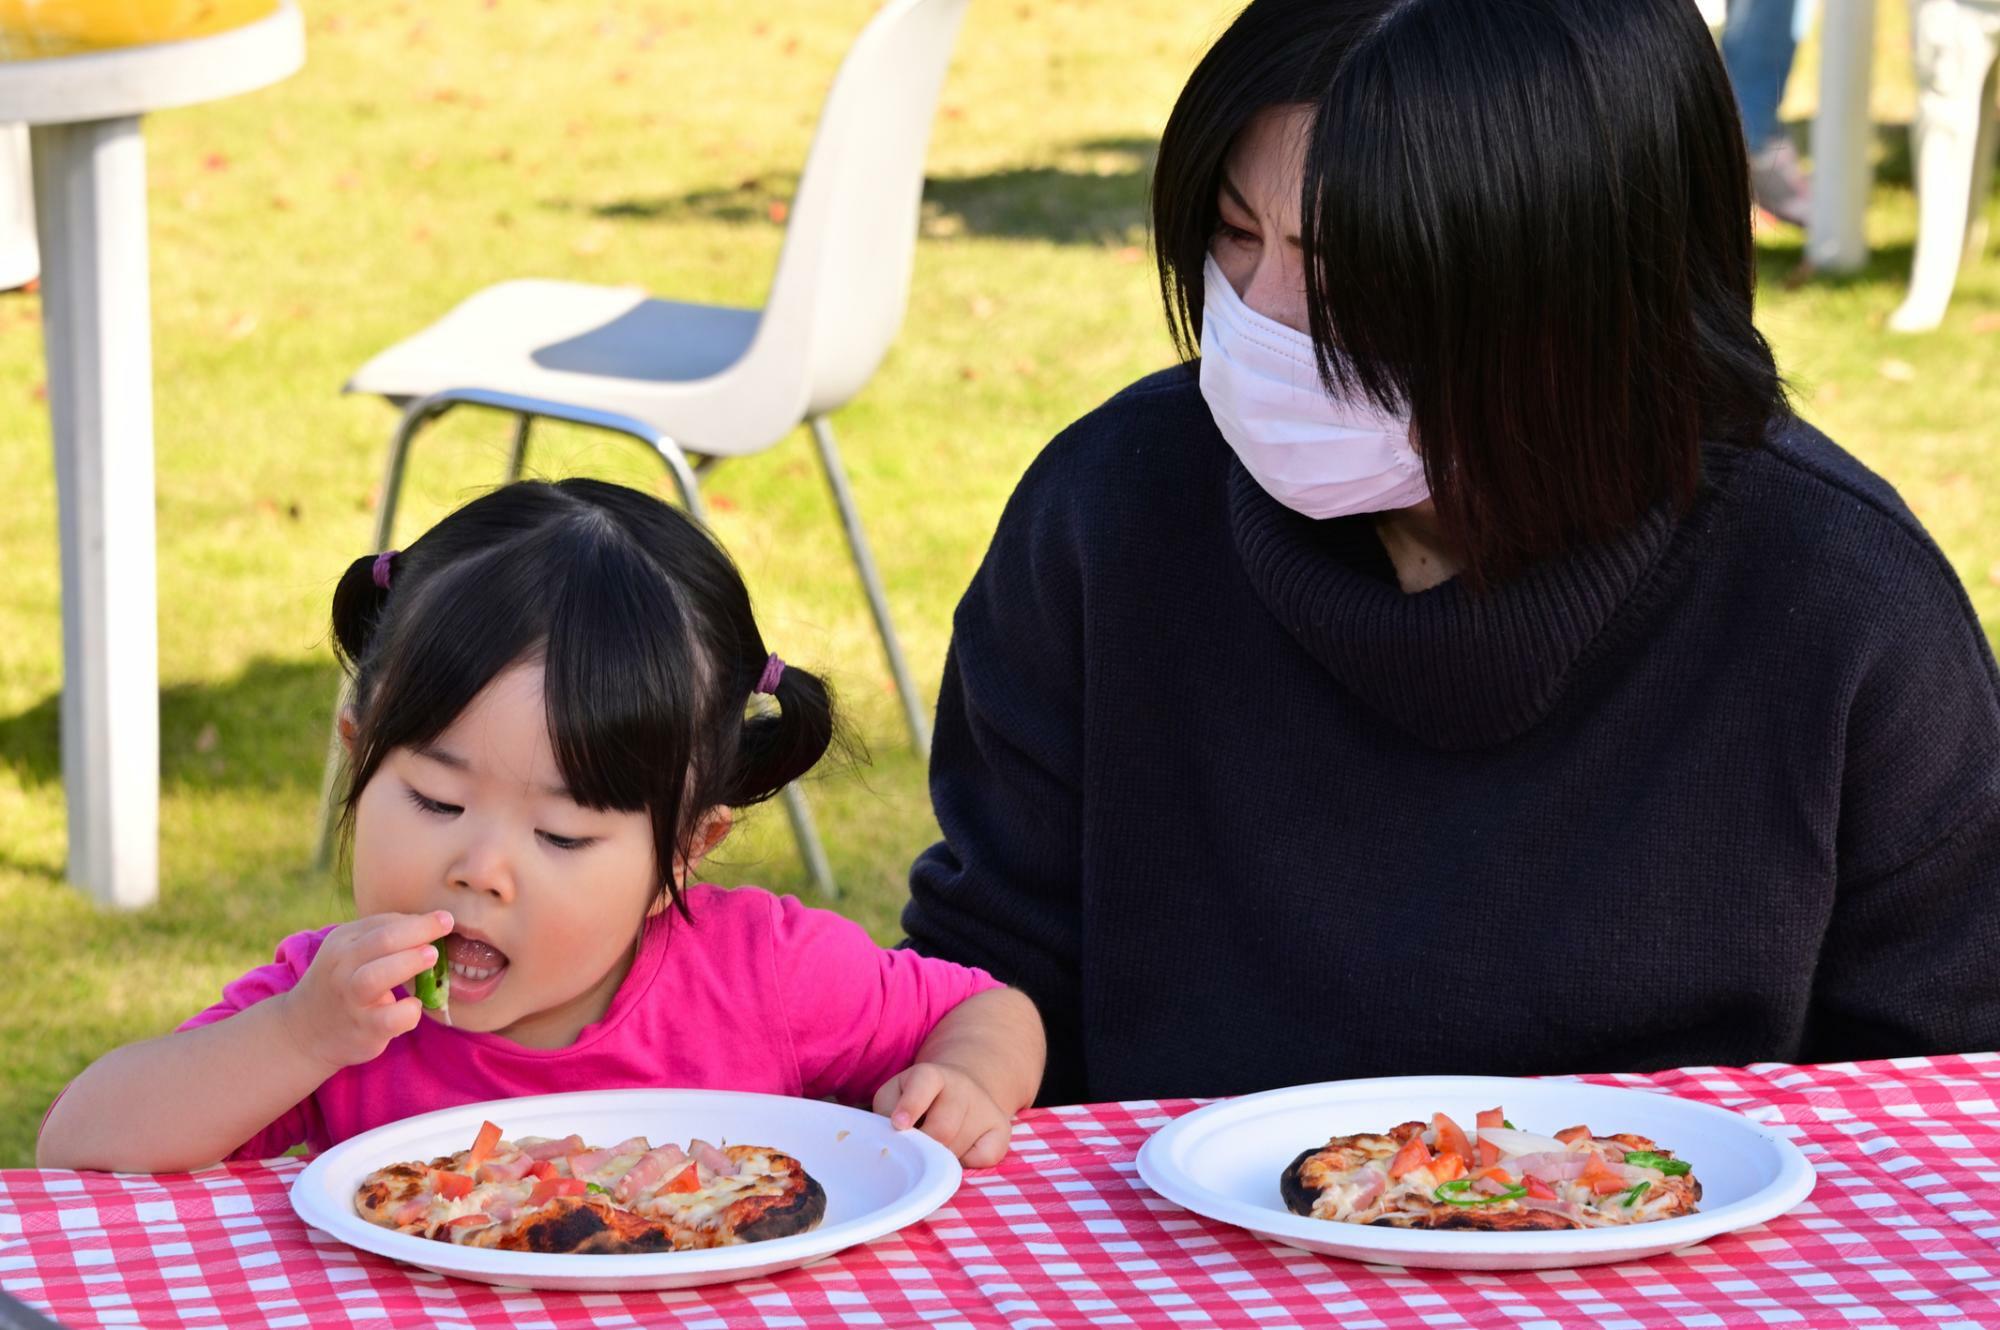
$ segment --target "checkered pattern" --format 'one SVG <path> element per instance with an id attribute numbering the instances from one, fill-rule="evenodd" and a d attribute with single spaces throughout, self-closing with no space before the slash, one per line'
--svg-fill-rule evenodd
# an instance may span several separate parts
<path id="1" fill-rule="evenodd" d="M 1277 1247 L 1178 1210 L 1138 1182 L 1133 1156 L 1149 1132 L 1194 1105 L 1183 1102 L 1071 1107 L 1025 1115 L 1003 1167 L 977 1174 L 928 1222 L 812 1267 L 767 1279 L 682 1292 L 609 1295 L 507 1292 L 419 1272 L 328 1240 L 293 1217 L 286 1194 L 299 1162 L 242 1165 L 158 1179 L 27 1171 L 0 1172 L 0 1287 L 70 1326 L 259 1327 L 762 1327 L 1342 1326 L 1347 1330 L 1485 1326 L 1546 1330 L 1568 1327 L 1907 1326 L 1971 1330 L 2000 1326 L 2000 1054 L 1811 1067 L 1773 1065 L 1578 1079 L 1674 1094 L 1739 1109 L 1791 1136 L 1820 1171 L 1814 1198 L 1782 1220 L 1644 1263 L 1507 1275 L 1412 1271 L 1361 1265 Z"/>

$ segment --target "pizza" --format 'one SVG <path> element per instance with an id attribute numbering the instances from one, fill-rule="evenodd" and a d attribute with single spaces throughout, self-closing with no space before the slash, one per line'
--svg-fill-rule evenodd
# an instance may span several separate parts
<path id="1" fill-rule="evenodd" d="M 1299 1155 L 1281 1174 L 1280 1191 L 1289 1209 L 1301 1215 L 1342 1222 L 1434 1229 L 1530 1230 L 1591 1228 L 1654 1221 L 1695 1212 L 1702 1191 L 1688 1164 L 1645 1137 L 1631 1134 L 1596 1136 L 1585 1126 L 1568 1127 L 1549 1137 L 1519 1130 L 1496 1108 L 1478 1113 L 1472 1137 L 1443 1112 L 1428 1122 L 1408 1121 L 1382 1134 L 1338 1136 Z"/>
<path id="2" fill-rule="evenodd" d="M 363 1219 L 398 1232 L 472 1247 L 564 1254 L 613 1254 L 704 1249 L 773 1239 L 811 1230 L 824 1218 L 826 1193 L 793 1156 L 755 1145 L 653 1145 L 637 1136 L 606 1149 L 589 1148 L 581 1137 L 502 1139 L 500 1127 L 487 1121 L 469 1149 L 423 1162 L 399 1162 L 371 1172 L 356 1189 L 355 1208 Z"/>

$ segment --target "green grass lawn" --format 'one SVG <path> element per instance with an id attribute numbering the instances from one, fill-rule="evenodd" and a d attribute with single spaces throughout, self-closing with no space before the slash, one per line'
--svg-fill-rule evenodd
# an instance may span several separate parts
<path id="1" fill-rule="evenodd" d="M 780 222 L 828 79 L 872 0 L 761 3 L 362 0 L 311 12 L 307 69 L 275 89 L 150 119 L 163 778 L 161 905 L 138 915 L 102 914 L 63 883 L 65 835 L 57 727 L 61 671 L 56 520 L 36 299 L 0 296 L 0 561 L 0 1167 L 28 1164 L 39 1114 L 66 1080 L 104 1048 L 171 1027 L 295 929 L 347 917 L 343 888 L 307 866 L 327 713 L 336 680 L 324 625 L 335 578 L 368 544 L 389 408 L 337 393 L 352 367 L 493 280 L 532 275 L 642 285 L 671 297 L 749 305 L 762 301 L 783 232 Z M 1016 476 L 1054 430 L 1170 356 L 1145 245 L 1143 196 L 1150 151 L 1183 76 L 1234 6 L 1173 0 L 978 0 L 970 9 L 933 138 L 922 237 L 904 337 L 867 391 L 835 420 L 916 673 L 934 691 L 955 605 Z M 1807 414 L 1897 484 L 1953 559 L 1991 636 L 2000 633 L 2000 459 L 2000 261 L 1968 267 L 1943 331 L 1918 339 L 1883 330 L 1906 275 L 1915 214 L 1905 166 L 1892 161 L 1869 211 L 1877 257 L 1862 275 L 1789 287 L 1797 237 L 1766 240 L 1763 320 Z M 910 858 L 935 835 L 926 790 L 804 434 L 718 470 L 707 487 L 716 527 L 742 563 L 774 649 L 833 676 L 874 762 L 810 790 L 849 913 L 892 940 Z M 501 474 L 509 432 L 499 418 L 465 412 L 422 439 L 406 495 L 403 539 Z M 751 816 L 709 866 L 712 879 L 807 890 L 779 811 Z M 547 476 L 585 471 L 666 492 L 656 464 L 629 443 L 547 428 L 530 465 Z M 1878 119 L 1907 119 L 1906 38 L 1886 6 Z"/>

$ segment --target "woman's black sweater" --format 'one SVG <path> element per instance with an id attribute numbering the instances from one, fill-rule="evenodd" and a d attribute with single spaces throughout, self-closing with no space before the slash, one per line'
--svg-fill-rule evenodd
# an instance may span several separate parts
<path id="1" fill-rule="evenodd" d="M 1550 1073 L 1841 1059 L 2000 1047 L 2000 683 L 1987 642 L 1951 567 L 1892 489 L 1806 424 L 1786 421 L 1761 448 L 1706 447 L 1697 503 L 1478 595 L 1455 583 L 1404 595 L 1366 518 L 1313 522 L 1272 501 L 1233 458 L 1185 367 L 1145 378 L 1061 434 L 1023 477 L 957 613 L 942 687 L 930 784 L 943 839 L 916 861 L 904 926 L 918 950 L 983 966 L 1035 998 L 1050 1032 L 1043 1102 L 1236 1093 L 1304 1081 L 1410 1073 Z"/>

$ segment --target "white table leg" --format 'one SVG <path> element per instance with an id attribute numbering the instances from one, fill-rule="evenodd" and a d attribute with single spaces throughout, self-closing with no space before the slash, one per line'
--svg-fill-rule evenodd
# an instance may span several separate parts
<path id="1" fill-rule="evenodd" d="M 157 897 L 159 752 L 154 486 L 145 165 L 139 118 L 34 127 L 31 133 L 36 208 L 43 272 L 43 315 L 58 488 L 65 668 L 61 715 L 62 760 L 68 808 L 69 876 L 100 902 L 125 907 L 148 905 Z"/>
<path id="2" fill-rule="evenodd" d="M 1853 271 L 1864 265 L 1868 255 L 1862 220 L 1872 179 L 1870 97 L 1876 9 L 1875 0 L 1826 0 L 1823 13 L 1819 100 L 1814 129 L 1812 195 L 1807 228 L 1806 257 L 1815 268 L 1825 271 Z"/>

